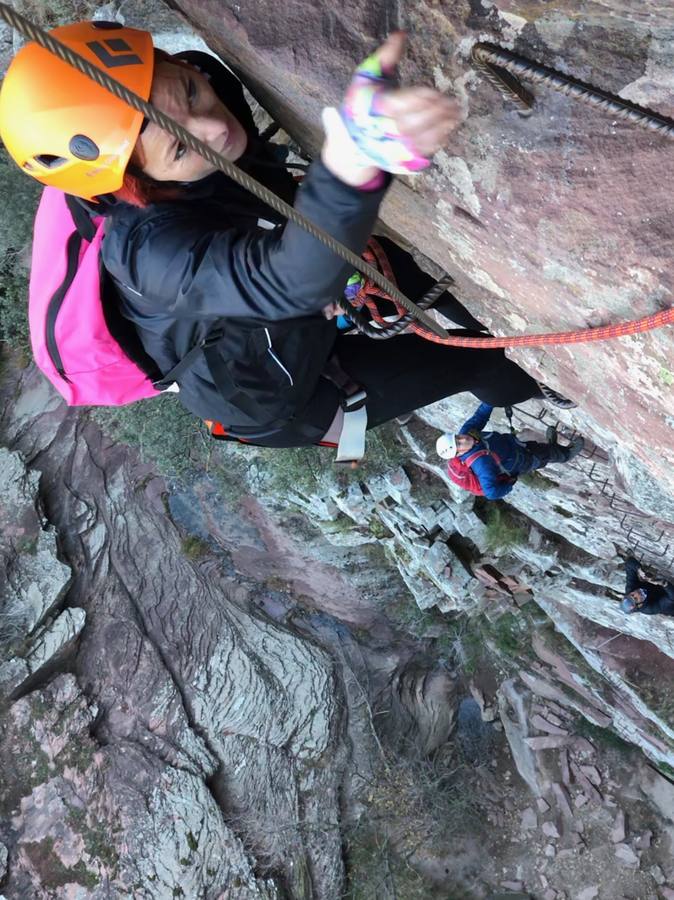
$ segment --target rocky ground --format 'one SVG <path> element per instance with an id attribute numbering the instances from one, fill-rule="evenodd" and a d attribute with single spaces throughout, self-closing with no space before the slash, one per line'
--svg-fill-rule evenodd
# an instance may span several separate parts
<path id="1" fill-rule="evenodd" d="M 674 817 L 668 693 L 655 691 L 669 658 L 664 649 L 600 623 L 619 592 L 619 561 L 545 530 L 505 503 L 497 526 L 472 498 L 455 501 L 431 454 L 433 431 L 419 419 L 377 437 L 385 465 L 346 477 L 309 456 L 287 454 L 271 467 L 267 452 L 213 451 L 167 482 L 119 442 L 121 423 L 100 425 L 63 408 L 36 372 L 4 374 L 2 548 L 5 573 L 2 683 L 4 727 L 0 747 L 6 779 L 1 838 L 7 850 L 6 897 L 219 897 L 493 897 L 501 891 L 538 898 L 667 898 L 674 887 L 670 840 Z M 579 578 L 598 608 L 572 612 Z M 137 439 L 153 454 L 140 422 L 149 418 L 139 410 Z"/>

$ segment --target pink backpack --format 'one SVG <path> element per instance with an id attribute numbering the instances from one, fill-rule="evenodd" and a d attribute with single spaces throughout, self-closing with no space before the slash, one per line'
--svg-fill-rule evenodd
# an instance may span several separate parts
<path id="1" fill-rule="evenodd" d="M 29 323 L 33 353 L 37 365 L 71 406 L 82 405 L 121 406 L 141 399 L 160 395 L 150 377 L 127 354 L 112 334 L 105 318 L 102 291 L 100 247 L 104 234 L 104 218 L 91 219 L 73 198 L 52 187 L 45 187 L 35 218 L 29 293 Z"/>

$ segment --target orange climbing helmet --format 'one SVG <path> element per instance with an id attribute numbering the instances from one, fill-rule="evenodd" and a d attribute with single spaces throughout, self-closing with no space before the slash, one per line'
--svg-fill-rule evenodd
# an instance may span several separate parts
<path id="1" fill-rule="evenodd" d="M 22 170 L 40 182 L 87 200 L 122 187 L 124 172 L 143 124 L 143 116 L 88 77 L 32 41 L 19 50 L 10 65 L 0 90 L 0 135 L 9 153 Z M 116 22 L 88 21 L 55 28 L 50 32 L 54 37 L 147 100 L 150 95 L 154 62 L 152 37 L 149 32 L 128 28 Z"/>

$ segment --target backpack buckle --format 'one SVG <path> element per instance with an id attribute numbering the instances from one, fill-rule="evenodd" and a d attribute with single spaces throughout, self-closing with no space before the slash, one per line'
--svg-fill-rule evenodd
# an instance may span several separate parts
<path id="1" fill-rule="evenodd" d="M 352 394 L 343 397 L 340 405 L 345 414 L 359 410 L 365 405 L 367 398 L 367 394 L 365 390 L 361 388 Z"/>

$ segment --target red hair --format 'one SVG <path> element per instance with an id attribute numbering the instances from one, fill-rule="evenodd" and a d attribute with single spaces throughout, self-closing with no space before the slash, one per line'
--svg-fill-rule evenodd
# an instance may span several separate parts
<path id="1" fill-rule="evenodd" d="M 163 185 L 162 182 L 133 174 L 127 169 L 124 175 L 123 186 L 114 193 L 115 198 L 128 204 L 143 208 L 155 203 L 178 198 L 181 194 L 180 188 L 172 184 Z"/>
<path id="2" fill-rule="evenodd" d="M 143 208 L 152 204 L 174 199 L 180 196 L 181 192 L 179 187 L 172 183 L 164 183 L 146 176 L 142 171 L 142 162 L 134 149 L 128 165 L 124 175 L 122 187 L 114 193 L 115 198 L 128 204 Z M 165 51 L 154 47 L 155 66 L 158 62 L 165 61 L 174 65 L 192 69 L 191 65 L 185 61 L 173 57 Z"/>

